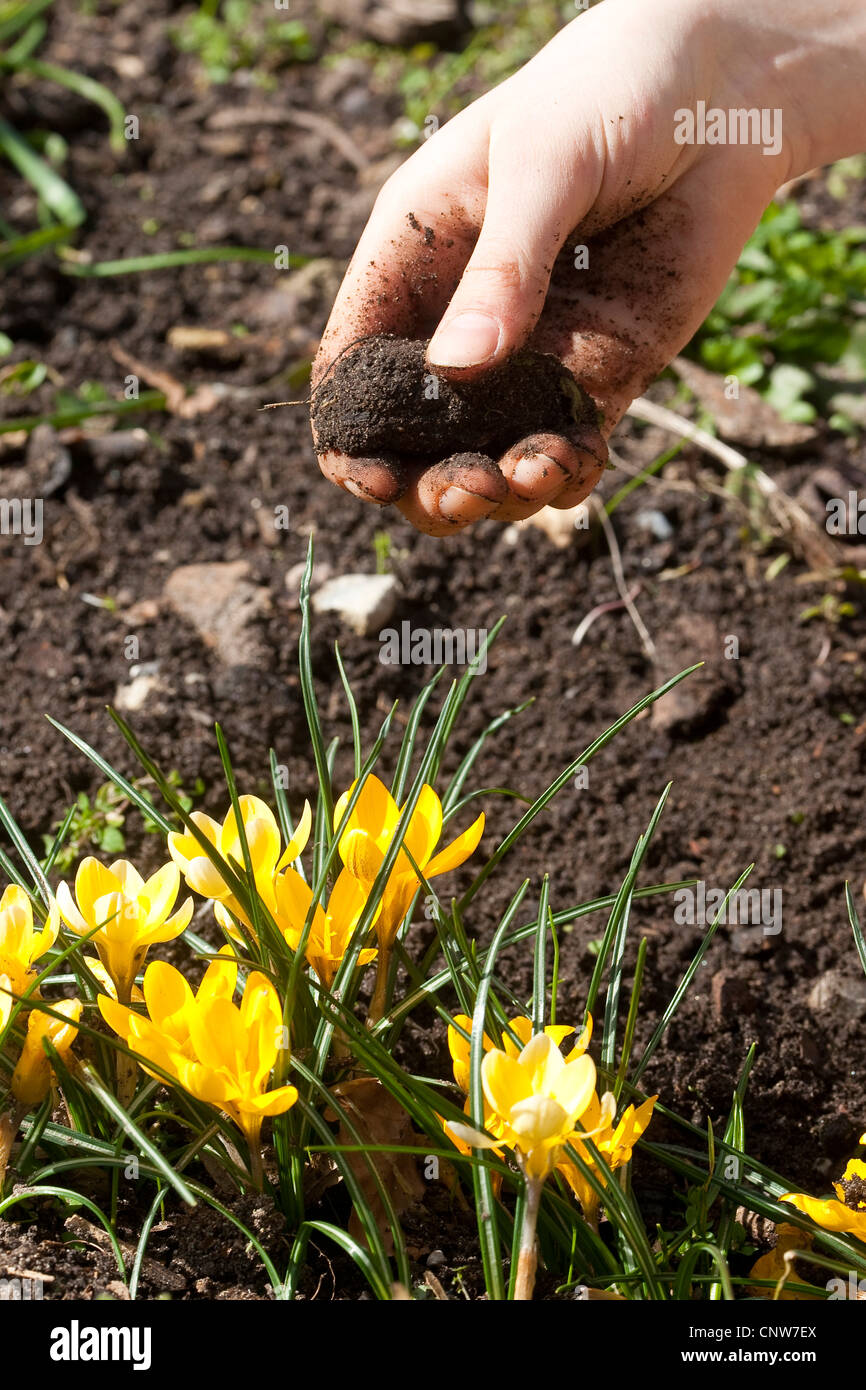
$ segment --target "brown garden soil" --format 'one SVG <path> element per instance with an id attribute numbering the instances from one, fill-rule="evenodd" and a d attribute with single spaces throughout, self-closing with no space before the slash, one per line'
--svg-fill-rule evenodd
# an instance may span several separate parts
<path id="1" fill-rule="evenodd" d="M 534 433 L 568 433 L 588 420 L 593 425 L 597 416 L 590 399 L 579 388 L 572 374 L 553 355 L 524 350 L 514 354 L 504 366 L 489 372 L 475 382 L 436 382 L 435 394 L 424 389 L 429 377 L 425 341 L 372 336 L 344 353 L 312 391 L 311 417 L 321 453 L 334 449 L 357 457 L 390 455 L 442 459 L 461 451 L 485 452 L 490 463 L 518 440 Z"/>
<path id="2" fill-rule="evenodd" d="M 258 264 L 224 264 L 92 282 L 62 274 L 53 259 L 27 260 L 0 286 L 0 329 L 56 375 L 35 394 L 5 412 L 49 409 L 57 382 L 71 389 L 95 380 L 120 397 L 126 374 L 167 373 L 201 395 L 201 412 L 134 416 L 149 434 L 123 459 L 88 443 L 89 426 L 58 440 L 5 444 L 0 455 L 0 494 L 23 495 L 21 477 L 46 481 L 44 544 L 0 537 L 0 792 L 37 845 L 78 791 L 94 792 L 101 775 L 44 720 L 47 712 L 80 734 L 130 776 L 138 769 L 104 710 L 132 687 L 127 637 L 137 636 L 147 698 L 127 715 L 145 747 L 187 786 L 204 779 L 203 807 L 220 814 L 226 802 L 212 724 L 222 721 L 241 787 L 268 795 L 268 746 L 289 766 L 293 809 L 315 788 L 297 677 L 297 569 L 313 530 L 320 573 L 374 572 L 374 533 L 387 527 L 401 592 L 395 624 L 489 629 L 503 612 L 509 617 L 464 712 L 449 767 L 496 714 L 533 696 L 534 704 L 488 742 L 475 783 L 537 795 L 598 734 L 665 677 L 701 658 L 707 666 L 591 762 L 587 786 L 562 791 L 472 907 L 467 928 L 484 941 L 520 880 L 549 874 L 555 909 L 617 890 L 662 788 L 674 784 L 642 877 L 645 883 L 696 877 L 723 889 L 753 860 L 755 886 L 783 892 L 783 928 L 772 936 L 753 926 L 723 926 L 646 1079 L 670 1106 L 698 1124 L 723 1121 L 749 1044 L 758 1046 L 746 1108 L 748 1150 L 806 1189 L 826 1190 L 866 1127 L 866 988 L 845 917 L 844 880 L 862 903 L 866 840 L 861 794 L 866 748 L 863 684 L 866 624 L 862 611 L 838 625 L 799 617 L 828 587 L 802 582 L 807 566 L 796 558 L 770 582 L 763 576 L 778 545 L 761 554 L 709 461 L 691 447 L 614 513 L 624 572 L 658 652 L 650 662 L 623 609 L 602 613 L 577 649 L 570 636 L 587 612 L 618 597 L 605 538 L 581 532 L 562 550 L 535 528 L 507 531 L 491 523 L 445 541 L 417 535 L 395 511 L 379 512 L 332 488 L 316 470 L 305 409 L 258 410 L 261 404 L 298 395 L 296 366 L 312 356 L 340 275 L 381 181 L 397 161 L 390 129 L 400 105 L 375 90 L 357 58 L 285 69 L 272 93 L 239 84 L 207 86 L 166 36 L 172 5 L 63 6 L 53 19 L 45 57 L 75 64 L 109 84 L 140 119 L 141 135 L 122 159 L 110 154 L 100 115 L 68 92 L 39 84 L 6 87 L 0 106 L 19 126 L 56 129 L 69 141 L 68 177 L 87 205 L 86 249 L 97 260 L 174 248 L 184 233 L 205 244 L 282 245 L 318 260 L 298 277 Z M 234 1228 L 215 1216 L 169 1210 L 150 1241 L 143 1296 L 268 1298 L 266 1278 Z M 327 731 L 351 737 L 333 650 L 338 637 L 369 741 L 395 697 L 405 709 L 430 671 L 380 663 L 378 637 L 360 638 L 323 615 L 312 636 L 319 693 Z M 55 1274 L 48 1296 L 85 1297 L 121 1291 L 112 1254 L 80 1231 L 73 1251 L 64 1211 L 28 1209 L 22 1225 L 0 1224 L 0 1265 Z M 631 931 L 649 939 L 638 1046 L 646 1039 L 696 949 L 702 928 L 676 924 L 670 898 L 635 903 Z M 461 1266 L 468 1290 L 478 1287 L 473 1217 L 439 1184 L 406 1223 L 418 1269 L 439 1249 L 441 1277 Z M 163 587 L 179 565 L 242 561 L 242 595 L 210 645 Z M 805 447 L 751 452 L 789 495 L 829 468 L 863 488 L 863 450 L 820 427 Z M 583 918 L 562 941 L 559 1017 L 579 1018 L 603 917 Z M 432 1075 L 448 1075 L 446 1040 L 431 1015 L 417 1014 L 403 1034 L 406 1062 Z M 305 1297 L 359 1297 L 361 1287 L 351 1267 L 314 1254 Z M 675 1221 L 678 1197 L 667 1178 L 639 1158 L 635 1174 L 650 1217 Z M 630 422 L 618 429 L 614 449 L 634 469 L 670 445 L 670 437 Z M 237 1209 L 277 1257 L 288 1249 L 273 1212 L 250 1200 Z M 490 795 L 481 854 L 491 850 L 516 818 L 515 803 Z M 131 813 L 125 827 L 129 857 L 152 868 L 160 846 Z M 189 351 L 168 336 L 176 326 L 227 330 L 223 345 Z M 529 997 L 532 962 L 514 949 L 502 969 L 517 994 Z M 0 189 L 11 220 L 27 224 L 27 194 L 1 170 Z M 817 181 L 799 190 L 806 217 L 819 222 L 826 199 Z M 279 115 L 288 107 L 327 116 L 333 125 L 309 129 Z M 121 1235 L 133 1242 L 142 1214 L 131 1199 L 120 1215 Z M 269 524 L 277 506 L 290 509 L 287 531 Z M 421 922 L 408 938 L 421 948 L 431 928 Z M 608 496 L 624 480 L 621 471 L 604 477 Z M 728 636 L 738 639 L 738 659 L 723 658 Z"/>

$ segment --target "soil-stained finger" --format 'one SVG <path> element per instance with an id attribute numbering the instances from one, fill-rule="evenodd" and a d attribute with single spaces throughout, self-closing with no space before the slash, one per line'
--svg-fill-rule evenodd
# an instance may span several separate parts
<path id="1" fill-rule="evenodd" d="M 397 502 L 406 490 L 410 480 L 410 471 L 404 463 L 396 459 L 352 457 L 335 451 L 330 451 L 317 456 L 321 472 L 332 483 L 362 500 L 383 506 Z"/>
<path id="2" fill-rule="evenodd" d="M 484 455 L 465 453 L 453 456 L 424 470 L 407 489 L 399 504 L 399 509 L 416 528 L 428 534 L 441 537 L 453 534 L 474 522 L 493 515 L 508 495 L 508 486 L 493 460 Z"/>

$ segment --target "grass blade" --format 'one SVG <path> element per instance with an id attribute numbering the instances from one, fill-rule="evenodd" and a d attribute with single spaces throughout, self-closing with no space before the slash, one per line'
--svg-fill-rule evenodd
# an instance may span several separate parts
<path id="1" fill-rule="evenodd" d="M 272 249 L 224 246 L 220 247 L 183 249 L 91 264 L 68 262 L 62 265 L 63 273 L 81 278 L 100 278 L 162 270 L 188 266 L 226 262 L 255 262 L 274 265 L 274 253 Z M 299 268 L 309 261 L 310 257 L 295 255 L 287 257 L 289 268 Z"/>
<path id="2" fill-rule="evenodd" d="M 79 227 L 85 220 L 85 209 L 74 191 L 7 121 L 0 116 L 0 150 L 34 189 L 44 204 L 60 223 L 69 228 Z"/>

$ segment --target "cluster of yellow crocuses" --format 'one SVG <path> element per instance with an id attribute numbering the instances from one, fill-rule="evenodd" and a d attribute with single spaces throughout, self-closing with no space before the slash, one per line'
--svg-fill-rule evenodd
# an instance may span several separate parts
<path id="1" fill-rule="evenodd" d="M 181 972 L 167 963 L 155 960 L 146 969 L 142 989 L 147 1017 L 107 996 L 99 996 L 99 1007 L 104 1018 L 131 1050 L 153 1065 L 144 1068 L 159 1079 L 171 1078 L 192 1095 L 228 1115 L 243 1132 L 254 1160 L 259 1150 L 263 1118 L 283 1113 L 297 1101 L 297 1091 L 291 1084 L 267 1089 L 283 1036 L 281 1003 L 274 985 L 260 972 L 251 972 L 246 981 L 240 1006 L 234 1004 L 238 964 L 226 950 L 211 962 L 195 994 Z"/>
<path id="2" fill-rule="evenodd" d="M 528 1178 L 543 1181 L 555 1171 L 561 1172 L 578 1199 L 588 1223 L 597 1224 L 599 1197 L 579 1167 L 566 1153 L 570 1145 L 590 1168 L 599 1171 L 585 1140 L 590 1139 L 612 1171 L 630 1162 L 634 1145 L 648 1126 L 657 1097 L 649 1097 L 641 1106 L 628 1105 L 617 1123 L 613 1093 L 596 1094 L 596 1068 L 587 1051 L 592 1033 L 591 1017 L 565 1057 L 559 1045 L 577 1029 L 564 1025 L 551 1025 L 532 1037 L 532 1020 L 522 1015 L 510 1020 L 500 1049 L 484 1034 L 481 1072 L 484 1112 L 484 1132 L 451 1122 L 443 1126 L 457 1147 L 465 1152 L 474 1147 L 511 1150 Z M 458 1014 L 448 1032 L 455 1082 L 469 1096 L 471 1018 Z"/>
<path id="3" fill-rule="evenodd" d="M 32 999 L 38 998 L 36 963 L 54 943 L 59 932 L 60 920 L 56 903 L 52 902 L 46 921 L 39 931 L 35 929 L 31 900 L 23 888 L 13 884 L 6 887 L 0 899 L 0 1036 L 9 1022 L 17 998 L 27 995 Z M 40 1104 L 48 1094 L 52 1075 L 50 1059 L 42 1040 L 47 1040 L 62 1059 L 68 1055 L 77 1034 L 76 1026 L 83 1006 L 79 1000 L 62 1000 L 52 1005 L 56 1017 L 34 1009 L 29 1013 L 26 1035 L 12 1078 L 11 1089 L 17 1101 L 28 1108 Z"/>
<path id="4" fill-rule="evenodd" d="M 84 957 L 100 988 L 100 1014 L 152 1076 L 173 1081 L 191 1095 L 231 1117 L 257 1156 L 263 1119 L 287 1111 L 297 1100 L 297 1090 L 287 1083 L 268 1089 L 278 1057 L 285 1077 L 289 1061 L 280 996 L 266 975 L 255 970 L 248 976 L 238 1005 L 236 950 L 253 931 L 252 917 L 205 848 L 205 843 L 254 893 L 291 949 L 298 949 L 312 904 L 312 890 L 297 865 L 311 836 L 312 816 L 308 803 L 285 848 L 275 814 L 261 798 L 243 795 L 238 801 L 242 831 L 233 807 L 220 822 L 201 812 L 192 813 L 192 829 L 168 835 L 169 861 L 146 881 L 126 859 L 106 866 L 90 856 L 79 865 L 73 888 L 61 883 L 43 928 L 35 931 L 30 897 L 19 887 L 8 887 L 0 905 L 0 1026 L 6 1022 L 15 999 L 33 988 L 37 962 L 56 941 L 62 923 L 97 954 Z M 564 1150 L 571 1144 L 589 1164 L 588 1136 L 614 1169 L 629 1161 L 633 1145 L 648 1124 L 655 1098 L 636 1109 L 630 1105 L 617 1124 L 612 1096 L 597 1096 L 595 1067 L 587 1052 L 591 1022 L 564 1057 L 559 1046 L 575 1029 L 553 1025 L 534 1038 L 529 1018 L 512 1019 L 500 1050 L 485 1035 L 483 1069 L 485 1136 L 455 1124 L 444 1127 L 457 1148 L 480 1144 L 511 1150 L 528 1176 L 542 1180 L 557 1168 L 573 1188 L 589 1221 L 597 1219 L 597 1196 Z M 355 784 L 338 799 L 333 816 L 342 866 L 326 904 L 315 903 L 305 945 L 306 960 L 323 987 L 331 987 L 396 832 L 402 812 L 380 779 L 369 775 L 347 816 Z M 441 802 L 431 787 L 424 785 L 372 918 L 378 945 L 361 949 L 357 963 L 364 967 L 378 955 L 379 981 L 398 930 L 421 883 L 461 865 L 476 849 L 485 823 L 482 815 L 460 836 L 440 850 L 444 819 Z M 12 1087 L 19 1101 L 31 1105 L 46 1097 L 52 1077 L 43 1037 L 67 1060 L 83 1005 L 67 999 L 52 1006 L 57 1018 L 33 1008 Z M 176 939 L 188 926 L 194 909 L 191 896 L 178 903 L 181 883 L 210 902 L 230 944 L 210 963 L 195 993 L 181 971 L 160 960 L 146 966 L 141 990 L 135 985 L 151 946 Z M 470 1020 L 460 1014 L 448 1034 L 456 1082 L 468 1095 Z M 253 875 L 249 885 L 242 836 Z"/>
<path id="5" fill-rule="evenodd" d="M 34 930 L 31 900 L 21 887 L 9 886 L 0 905 L 0 1033 L 18 997 L 34 990 L 35 963 L 56 942 L 61 922 L 97 954 L 84 960 L 102 988 L 99 1010 L 127 1047 L 194 1096 L 231 1116 L 255 1148 L 264 1116 L 284 1112 L 298 1096 L 291 1085 L 267 1090 L 284 1034 L 278 991 L 263 973 L 254 972 L 247 978 L 240 1006 L 233 1004 L 237 974 L 232 945 L 210 966 L 195 995 L 181 972 L 161 961 L 147 966 L 141 992 L 135 984 L 151 946 L 176 939 L 188 927 L 194 907 L 191 896 L 176 906 L 181 883 L 212 902 L 217 920 L 235 946 L 254 930 L 251 918 L 202 842 L 246 882 L 243 835 L 254 881 L 249 886 L 293 951 L 299 947 L 312 903 L 312 889 L 295 867 L 308 842 L 313 818 L 308 803 L 286 848 L 273 810 L 257 796 L 243 796 L 238 800 L 242 830 L 233 806 L 221 823 L 198 811 L 190 817 L 196 829 L 168 835 L 169 861 L 146 881 L 126 859 L 107 866 L 90 856 L 79 865 L 73 889 L 61 883 L 41 931 Z M 351 813 L 345 816 L 356 783 L 339 798 L 333 818 L 343 865 L 325 905 L 316 903 L 305 945 L 306 960 L 324 987 L 330 987 L 371 894 L 375 879 L 393 841 L 402 812 L 382 782 L 371 774 L 362 785 Z M 377 936 L 380 971 L 421 882 L 458 866 L 475 851 L 483 830 L 484 816 L 438 854 L 444 819 L 441 801 L 425 784 L 409 819 L 401 847 L 377 902 L 373 924 Z M 33 1009 L 12 1089 L 21 1103 L 33 1104 L 46 1096 L 52 1075 L 42 1037 L 61 1055 L 71 1049 L 82 1007 L 78 1000 L 52 1006 L 64 1021 Z M 357 955 L 360 967 L 377 957 L 377 948 L 366 947 Z"/>

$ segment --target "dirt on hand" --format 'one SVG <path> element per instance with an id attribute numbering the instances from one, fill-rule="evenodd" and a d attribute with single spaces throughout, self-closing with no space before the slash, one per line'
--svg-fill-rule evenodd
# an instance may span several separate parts
<path id="1" fill-rule="evenodd" d="M 388 336 L 367 337 L 340 356 L 312 394 L 311 417 L 319 453 L 336 451 L 355 457 L 399 457 L 444 460 L 458 453 L 494 458 L 532 434 L 555 433 L 573 440 L 587 423 L 596 424 L 596 407 L 571 373 L 556 357 L 527 349 L 519 350 L 504 364 L 471 381 L 451 381 L 437 376 L 426 361 L 427 341 Z"/>

